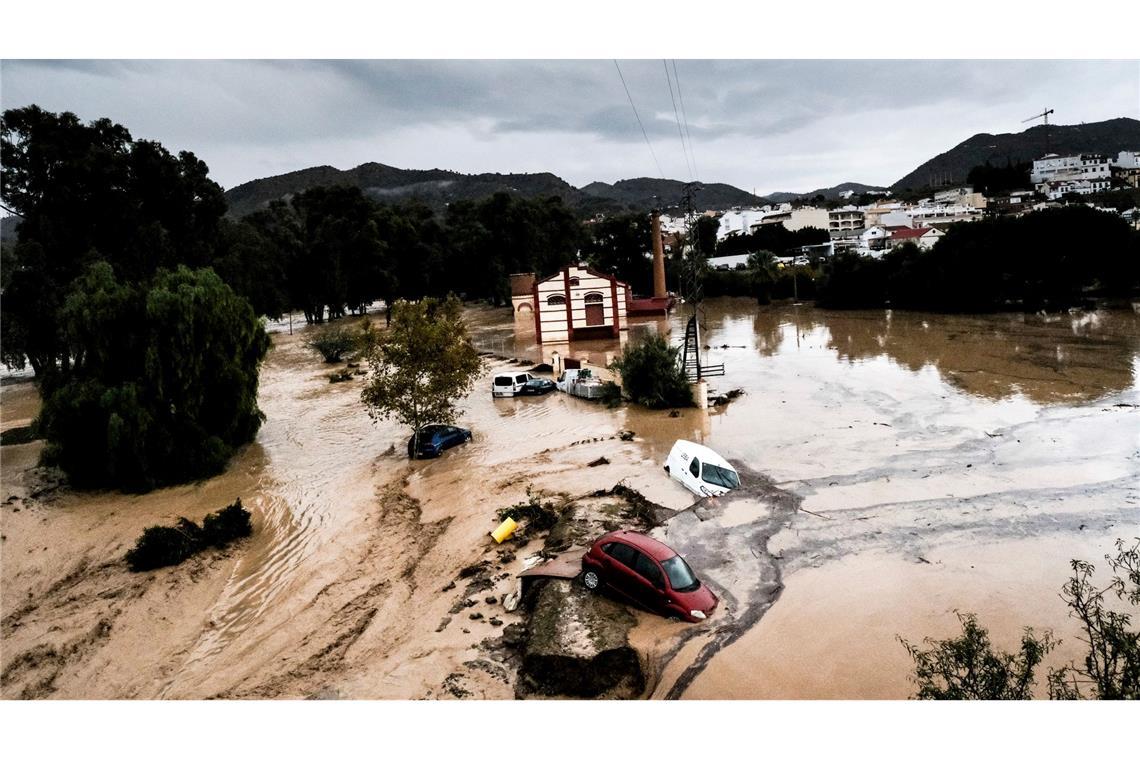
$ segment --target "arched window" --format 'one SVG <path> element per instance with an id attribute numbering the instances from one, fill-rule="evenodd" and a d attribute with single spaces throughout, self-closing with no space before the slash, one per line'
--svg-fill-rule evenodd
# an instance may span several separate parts
<path id="1" fill-rule="evenodd" d="M 547 304 L 552 306 L 565 305 L 566 301 L 565 296 L 558 294 L 552 294 L 547 299 Z"/>
<path id="2" fill-rule="evenodd" d="M 586 294 L 584 299 L 585 303 L 590 304 L 599 303 L 603 303 L 604 299 L 602 294 L 597 292 L 592 292 Z"/>
<path id="3" fill-rule="evenodd" d="M 518 307 L 518 312 L 522 312 L 526 311 L 533 312 L 533 307 L 530 303 L 526 302 L 521 302 Z"/>
<path id="4" fill-rule="evenodd" d="M 569 280 L 569 287 L 577 287 L 580 285 L 580 281 L 578 277 L 570 277 Z"/>

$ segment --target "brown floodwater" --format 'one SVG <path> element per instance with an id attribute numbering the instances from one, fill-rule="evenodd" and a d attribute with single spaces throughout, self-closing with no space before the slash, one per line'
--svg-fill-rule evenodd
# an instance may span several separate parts
<path id="1" fill-rule="evenodd" d="M 371 422 L 359 401 L 360 381 L 329 385 L 325 367 L 301 346 L 307 329 L 278 334 L 262 372 L 259 402 L 267 418 L 257 437 L 218 478 L 137 497 L 65 493 L 52 504 L 3 511 L 6 658 L 37 645 L 67 646 L 91 626 L 91 614 L 73 608 L 76 591 L 59 580 L 125 549 L 143 527 L 183 514 L 194 519 L 240 495 L 254 513 L 255 535 L 238 551 L 202 568 L 193 595 L 181 585 L 179 570 L 160 571 L 135 603 L 111 596 L 104 613 L 115 623 L 107 641 L 54 679 L 55 694 L 74 697 L 305 696 L 326 691 L 360 698 L 440 696 L 440 682 L 478 654 L 481 638 L 497 632 L 483 623 L 446 623 L 457 592 L 439 593 L 459 569 L 485 556 L 495 509 L 524 498 L 527 485 L 572 496 L 623 481 L 678 513 L 657 534 L 683 552 L 726 603 L 703 626 L 683 626 L 644 615 L 633 639 L 646 653 L 656 698 L 898 698 L 909 693 L 907 660 L 895 634 L 914 640 L 954 630 L 953 609 L 977 610 L 999 643 L 1010 644 L 1022 626 L 1053 627 L 1073 640 L 1057 590 L 1071 556 L 1100 559 L 1114 538 L 1140 534 L 1140 316 L 1127 310 L 1058 315 L 939 315 L 893 312 L 828 312 L 805 306 L 760 307 L 740 298 L 707 303 L 701 328 L 706 361 L 726 365 L 715 390 L 744 389 L 744 395 L 725 407 L 670 414 L 626 405 L 615 410 L 557 393 L 543 397 L 493 400 L 488 392 L 492 373 L 516 365 L 491 357 L 459 415 L 475 439 L 433 461 L 408 463 L 403 454 L 407 433 L 392 421 Z M 537 346 L 530 326 L 514 322 L 508 309 L 472 308 L 467 313 L 476 344 L 487 351 L 537 362 L 554 352 L 604 363 L 640 334 L 653 330 L 679 342 L 687 312 L 637 324 L 620 340 Z M 701 506 L 660 468 L 678 437 L 706 443 L 737 464 L 751 482 L 733 497 Z M 38 443 L 3 450 L 4 496 L 27 494 Z M 25 424 L 39 404 L 28 384 L 0 386 L 2 425 Z M 136 580 L 117 568 L 99 566 L 89 594 L 95 599 Z M 480 696 L 510 697 L 504 682 L 488 677 Z M 612 465 L 588 469 L 584 464 L 603 454 Z M 40 546 L 59 541 L 60 556 Z"/>
<path id="2" fill-rule="evenodd" d="M 976 611 L 1001 646 L 1014 647 L 1024 625 L 1055 629 L 1064 640 L 1050 663 L 1079 658 L 1079 641 L 1057 593 L 1073 557 L 1100 560 L 1118 537 L 1140 536 L 1140 318 L 1135 311 L 1098 311 L 1048 315 L 946 315 L 888 311 L 829 312 L 808 306 L 758 306 L 744 299 L 719 299 L 704 305 L 702 324 L 705 363 L 724 363 L 726 375 L 709 380 L 716 390 L 744 389 L 741 399 L 711 412 L 696 439 L 710 445 L 743 469 L 773 478 L 777 492 L 734 495 L 690 520 L 688 511 L 657 531 L 658 535 L 690 557 L 727 604 L 699 633 L 678 633 L 648 620 L 637 638 L 654 660 L 654 696 L 700 698 L 902 698 L 911 693 L 908 659 L 896 635 L 915 641 L 956 631 L 955 610 Z M 551 351 L 586 353 L 596 362 L 621 349 L 618 341 L 538 347 L 527 324 L 486 326 L 484 346 L 549 361 Z M 689 312 L 683 308 L 670 317 L 637 328 L 666 334 L 677 345 Z M 645 444 L 659 460 L 673 440 L 648 429 Z M 799 501 L 791 519 L 782 517 L 780 491 Z"/>

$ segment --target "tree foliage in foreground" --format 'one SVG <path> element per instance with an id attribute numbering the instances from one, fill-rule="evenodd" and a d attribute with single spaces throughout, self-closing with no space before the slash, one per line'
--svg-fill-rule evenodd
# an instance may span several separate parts
<path id="1" fill-rule="evenodd" d="M 914 679 L 918 686 L 916 697 L 922 699 L 966 700 L 973 699 L 1000 700 L 1020 700 L 1032 698 L 1035 668 L 1057 643 L 1048 631 L 1039 639 L 1030 628 L 1024 631 L 1020 648 L 1016 654 L 994 650 L 986 630 L 979 626 L 975 614 L 956 612 L 964 632 L 957 638 L 938 641 L 928 638 L 923 641 L 930 648 L 925 650 L 904 640 L 900 640 L 915 663 Z"/>
<path id="2" fill-rule="evenodd" d="M 1087 652 L 1081 665 L 1072 664 L 1050 673 L 1051 694 L 1054 698 L 1073 699 L 1140 699 L 1140 630 L 1130 630 L 1131 615 L 1105 606 L 1115 597 L 1117 603 L 1126 602 L 1134 607 L 1140 606 L 1140 538 L 1132 547 L 1126 548 L 1122 540 L 1117 540 L 1117 556 L 1105 555 L 1115 575 L 1105 588 L 1098 588 L 1091 582 L 1096 568 L 1088 562 L 1077 560 L 1071 562 L 1073 574 L 1060 593 L 1070 610 L 1070 615 L 1081 623 Z"/>
<path id="3" fill-rule="evenodd" d="M 239 297 L 210 270 L 160 271 L 151 284 L 122 283 L 107 262 L 99 262 L 88 268 L 60 311 L 61 332 L 73 361 L 69 373 L 46 377 L 41 387 L 45 401 L 38 427 L 48 442 L 44 458 L 65 470 L 74 485 L 140 491 L 212 475 L 222 470 L 235 449 L 253 439 L 264 417 L 257 406 L 258 368 L 269 346 L 269 338 L 247 302 Z"/>
<path id="4" fill-rule="evenodd" d="M 670 346 L 664 338 L 658 335 L 650 335 L 639 343 L 626 349 L 620 358 L 614 361 L 613 367 L 621 373 L 623 393 L 634 402 L 655 409 L 693 406 L 692 392 L 687 378 L 678 358 L 679 348 Z"/>
<path id="5" fill-rule="evenodd" d="M 1115 575 L 1104 588 L 1098 588 L 1092 580 L 1096 568 L 1086 561 L 1072 560 L 1073 574 L 1060 593 L 1070 610 L 1070 615 L 1080 621 L 1086 652 L 1081 664 L 1071 663 L 1048 673 L 1049 694 L 1052 699 L 1140 699 L 1140 631 L 1130 629 L 1131 615 L 1108 605 L 1126 603 L 1134 607 L 1140 604 L 1140 538 L 1129 548 L 1120 539 L 1116 543 L 1117 554 L 1105 556 Z M 1037 665 L 1060 642 L 1048 631 L 1038 638 L 1030 627 L 1024 630 L 1020 650 L 1015 654 L 994 650 L 986 631 L 971 613 L 958 613 L 963 629 L 961 636 L 944 640 L 924 639 L 925 649 L 898 637 L 915 664 L 916 697 L 922 699 L 1031 699 Z"/>
<path id="6" fill-rule="evenodd" d="M 370 374 L 361 396 L 374 420 L 392 417 L 418 434 L 426 424 L 452 424 L 457 416 L 457 402 L 470 392 L 483 363 L 471 342 L 462 318 L 460 301 L 452 295 L 442 301 L 430 298 L 417 302 L 398 301 L 393 306 L 390 327 L 376 337 L 369 353 Z"/>

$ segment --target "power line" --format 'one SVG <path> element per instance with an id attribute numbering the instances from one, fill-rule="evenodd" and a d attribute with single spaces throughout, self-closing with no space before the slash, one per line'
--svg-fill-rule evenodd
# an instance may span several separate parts
<path id="1" fill-rule="evenodd" d="M 646 142 L 658 172 L 658 176 L 664 180 L 665 176 L 661 168 L 639 115 L 617 60 L 614 58 L 614 63 L 632 108 L 635 116 Z"/>
<path id="2" fill-rule="evenodd" d="M 688 146 L 692 161 L 693 173 L 698 180 L 699 178 L 699 173 L 692 144 L 692 140 L 684 104 L 683 97 L 675 60 L 672 60 L 673 72 L 673 79 L 676 81 L 678 98 L 680 102 L 682 118 L 684 123 L 684 129 L 688 142 Z"/>
<path id="3" fill-rule="evenodd" d="M 694 180 L 692 163 L 690 163 L 686 143 L 684 132 L 682 128 L 680 117 L 669 71 L 668 61 L 662 60 L 664 66 L 676 123 L 679 135 L 682 145 L 682 150 L 689 176 L 690 181 Z"/>

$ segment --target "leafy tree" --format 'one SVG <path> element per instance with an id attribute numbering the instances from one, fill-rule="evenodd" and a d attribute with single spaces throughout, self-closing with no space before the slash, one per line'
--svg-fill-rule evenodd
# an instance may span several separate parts
<path id="1" fill-rule="evenodd" d="M 1097 588 L 1092 582 L 1095 566 L 1079 559 L 1071 562 L 1073 574 L 1060 593 L 1070 610 L 1070 615 L 1080 621 L 1084 631 L 1083 641 L 1088 649 L 1081 666 L 1072 664 L 1050 673 L 1051 694 L 1056 699 L 1140 699 L 1140 630 L 1128 630 L 1132 619 L 1129 614 L 1106 607 L 1106 597 L 1110 594 L 1134 606 L 1140 605 L 1140 539 L 1132 546 L 1127 548 L 1121 539 L 1116 542 L 1117 556 L 1105 555 L 1115 575 L 1105 588 Z"/>
<path id="2" fill-rule="evenodd" d="M 261 211 L 241 220 L 223 219 L 220 226 L 217 249 L 211 263 L 212 268 L 235 292 L 248 300 L 256 313 L 277 319 L 289 309 L 291 303 L 288 290 L 287 265 L 293 254 L 289 244 L 273 239 L 271 229 L 260 227 L 262 220 L 268 221 L 273 218 L 273 211 Z"/>
<path id="3" fill-rule="evenodd" d="M 705 258 L 717 256 L 717 236 L 721 221 L 716 217 L 702 215 L 696 219 L 696 228 L 697 248 Z"/>
<path id="4" fill-rule="evenodd" d="M 658 335 L 649 335 L 638 344 L 626 349 L 620 358 L 613 362 L 613 367 L 621 373 L 623 393 L 634 402 L 652 408 L 688 407 L 693 405 L 692 393 L 687 378 L 678 358 L 679 348 L 670 346 L 664 338 Z"/>
<path id="5" fill-rule="evenodd" d="M 978 312 L 1020 308 L 1029 311 L 1061 308 L 1082 304 L 1092 292 L 1125 297 L 1140 288 L 1140 235 L 1118 216 L 1079 205 L 1044 210 L 1019 217 L 1003 217 L 953 225 L 929 252 L 913 246 L 903 246 L 876 260 L 848 254 L 835 256 L 820 287 L 820 304 L 834 308 L 873 308 L 890 304 L 893 308 Z"/>
<path id="6" fill-rule="evenodd" d="M 44 405 L 38 425 L 48 442 L 44 458 L 63 467 L 76 487 L 114 487 L 137 492 L 218 473 L 237 447 L 252 440 L 264 418 L 257 406 L 258 368 L 270 342 L 252 309 L 210 270 L 160 271 L 151 283 L 120 282 L 109 262 L 98 262 L 89 266 L 60 311 L 60 330 L 66 353 L 73 358 L 68 374 L 48 376 L 43 383 Z"/>
<path id="7" fill-rule="evenodd" d="M 425 425 L 454 423 L 457 415 L 457 402 L 469 393 L 482 366 L 482 361 L 471 342 L 462 318 L 460 301 L 452 295 L 442 301 L 430 298 L 417 302 L 397 301 L 392 307 L 391 327 L 377 337 L 369 358 L 371 372 L 361 397 L 373 419 L 395 418 L 401 424 L 409 426 L 417 437 Z"/>
<path id="8" fill-rule="evenodd" d="M 916 665 L 914 679 L 918 686 L 917 699 L 959 700 L 976 699 L 997 700 L 1018 700 L 1031 699 L 1035 668 L 1058 643 L 1048 631 L 1039 639 L 1029 627 L 1024 631 L 1019 652 L 1015 654 L 993 649 L 987 631 L 979 626 L 975 614 L 956 612 L 963 629 L 961 637 L 939 641 L 928 638 L 923 641 L 930 648 L 925 650 L 899 638 Z"/>
<path id="9" fill-rule="evenodd" d="M 84 125 L 73 113 L 52 114 L 34 106 L 5 111 L 0 122 L 0 192 L 5 204 L 23 216 L 14 253 L 16 265 L 6 286 L 2 305 L 5 328 L 4 362 L 21 368 L 27 360 L 39 378 L 46 372 L 67 371 L 70 363 L 61 332 L 60 310 L 71 291 L 71 286 L 93 260 L 109 261 L 122 281 L 136 282 L 151 278 L 158 269 L 182 264 L 208 266 L 225 203 L 221 188 L 207 177 L 207 166 L 187 151 L 174 156 L 157 143 L 133 140 L 125 128 L 104 118 Z"/>
<path id="10" fill-rule="evenodd" d="M 614 276 L 630 285 L 636 293 L 652 293 L 653 272 L 651 219 L 646 214 L 625 214 L 607 217 L 591 226 L 591 238 L 584 249 L 586 260 L 597 270 Z"/>
<path id="11" fill-rule="evenodd" d="M 1131 615 L 1108 607 L 1110 595 L 1133 606 L 1140 605 L 1140 538 L 1129 548 L 1122 539 L 1116 542 L 1117 555 L 1105 555 L 1115 575 L 1104 588 L 1097 588 L 1092 581 L 1094 566 L 1078 559 L 1071 562 L 1073 574 L 1062 588 L 1061 597 L 1084 629 L 1082 640 L 1088 649 L 1081 665 L 1073 663 L 1048 673 L 1049 693 L 1051 699 L 1140 699 L 1140 631 L 1130 630 Z M 1039 637 L 1026 627 L 1018 655 L 993 650 L 986 630 L 978 625 L 975 615 L 957 613 L 964 630 L 960 637 L 944 640 L 923 639 L 927 650 L 899 638 L 916 665 L 913 680 L 918 686 L 917 698 L 926 699 L 1031 699 L 1035 670 L 1046 654 L 1059 644 L 1050 631 Z"/>
<path id="12" fill-rule="evenodd" d="M 446 248 L 447 290 L 463 294 L 468 298 L 488 298 L 497 303 L 507 303 L 510 299 L 508 277 L 511 273 L 536 272 L 544 276 L 574 261 L 583 242 L 582 226 L 560 198 L 528 199 L 502 192 L 478 201 L 459 201 L 448 206 L 446 221 L 448 240 Z"/>
<path id="13" fill-rule="evenodd" d="M 305 347 L 320 354 L 326 363 L 334 363 L 343 361 L 345 355 L 355 351 L 359 348 L 358 333 L 342 325 L 332 325 L 322 329 L 304 342 Z"/>
<path id="14" fill-rule="evenodd" d="M 1007 158 L 1004 166 L 994 166 L 987 160 L 984 164 L 973 167 L 967 174 L 967 183 L 977 191 L 982 192 L 988 196 L 1006 194 L 1012 191 L 1032 188 L 1030 177 L 1032 162 L 1025 162 L 1013 163 Z"/>
<path id="15" fill-rule="evenodd" d="M 772 289 L 778 277 L 778 270 L 774 255 L 771 251 L 761 250 L 749 255 L 747 262 L 747 269 L 750 275 L 750 284 L 759 304 L 771 303 Z"/>

